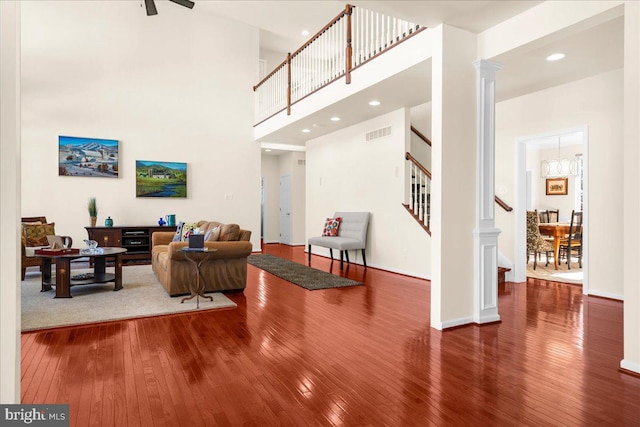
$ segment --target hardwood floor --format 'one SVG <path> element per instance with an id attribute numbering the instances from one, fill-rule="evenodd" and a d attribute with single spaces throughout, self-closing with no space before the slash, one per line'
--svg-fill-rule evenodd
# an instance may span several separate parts
<path id="1" fill-rule="evenodd" d="M 499 303 L 502 323 L 481 327 L 470 326 L 441 333 L 429 327 L 429 282 L 352 264 L 346 271 L 349 278 L 364 281 L 364 286 L 310 292 L 251 266 L 245 294 L 230 294 L 238 308 L 122 321 L 22 334 L 22 403 L 70 403 L 71 426 L 260 426 L 281 425 L 304 426 L 545 425 L 640 425 L 640 378 L 617 371 L 622 355 L 622 303 L 582 295 L 579 286 L 533 280 L 525 284 L 508 283 L 500 287 Z M 265 252 L 305 263 L 303 248 L 266 244 Z M 311 266 L 339 273 L 339 264 L 314 255 Z"/>

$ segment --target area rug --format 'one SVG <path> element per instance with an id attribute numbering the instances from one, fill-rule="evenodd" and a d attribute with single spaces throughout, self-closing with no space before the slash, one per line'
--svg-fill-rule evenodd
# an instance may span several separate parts
<path id="1" fill-rule="evenodd" d="M 114 283 L 85 285 L 71 287 L 71 299 L 55 299 L 55 288 L 46 292 L 41 292 L 41 275 L 37 272 L 27 273 L 26 280 L 21 282 L 22 331 L 27 331 L 48 328 L 131 318 L 145 317 L 196 310 L 196 298 L 180 303 L 182 297 L 170 297 L 164 289 L 153 273 L 150 265 L 123 266 L 123 289 L 114 293 Z M 236 307 L 235 303 L 221 293 L 208 293 L 214 300 L 199 298 L 199 310 Z M 72 270 L 73 275 L 91 272 L 89 269 Z"/>
<path id="2" fill-rule="evenodd" d="M 564 261 L 559 265 L 559 269 L 556 271 L 552 260 L 550 261 L 549 266 L 545 266 L 546 262 L 545 254 L 542 254 L 541 259 L 537 263 L 536 270 L 533 270 L 533 259 L 530 260 L 527 265 L 527 277 L 530 278 L 537 279 L 582 285 L 583 281 L 583 270 L 579 267 L 577 262 L 572 263 L 572 269 L 568 270 L 566 263 Z"/>
<path id="3" fill-rule="evenodd" d="M 276 276 L 309 290 L 314 290 L 362 285 L 363 283 L 341 277 L 294 262 L 268 254 L 261 254 L 259 255 L 250 255 L 248 258 L 248 263 L 268 272 Z"/>

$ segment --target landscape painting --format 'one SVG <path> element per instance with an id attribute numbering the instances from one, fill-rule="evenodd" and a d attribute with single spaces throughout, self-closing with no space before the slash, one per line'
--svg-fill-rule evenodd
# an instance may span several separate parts
<path id="1" fill-rule="evenodd" d="M 114 140 L 90 138 L 59 136 L 59 176 L 107 177 L 118 178 L 118 141 Z"/>
<path id="2" fill-rule="evenodd" d="M 136 161 L 136 197 L 171 197 L 186 198 L 187 194 L 187 163 L 150 161 Z"/>

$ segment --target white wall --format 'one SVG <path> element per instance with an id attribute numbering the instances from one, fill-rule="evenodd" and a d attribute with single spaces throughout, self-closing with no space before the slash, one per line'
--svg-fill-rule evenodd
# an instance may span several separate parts
<path id="1" fill-rule="evenodd" d="M 138 2 L 93 1 L 89 2 L 23 2 L 22 22 L 23 143 L 22 148 L 22 215 L 43 215 L 56 222 L 56 233 L 71 235 L 79 244 L 87 236 L 84 228 L 89 222 L 86 206 L 88 197 L 96 196 L 99 208 L 98 225 L 109 215 L 116 225 L 155 224 L 160 216 L 174 212 L 179 220 L 192 221 L 203 219 L 237 223 L 253 232 L 252 241 L 255 249 L 259 249 L 260 223 L 260 149 L 252 137 L 253 93 L 258 55 L 258 29 L 210 15 L 196 8 L 167 7 L 157 16 L 147 17 Z M 57 170 L 58 135 L 116 139 L 120 141 L 120 175 L 119 179 L 59 177 Z M 135 198 L 135 160 L 179 161 L 188 163 L 188 197 L 184 199 Z"/>
<path id="2" fill-rule="evenodd" d="M 617 70 L 499 103 L 496 109 L 496 154 L 497 158 L 496 187 L 506 190 L 501 199 L 514 206 L 516 198 L 514 191 L 515 139 L 583 126 L 588 126 L 589 179 L 589 265 L 588 269 L 589 292 L 614 297 L 622 297 L 622 259 L 619 255 L 622 251 L 622 164 L 623 70 Z M 497 209 L 497 225 L 502 231 L 499 240 L 500 250 L 513 261 L 514 255 L 515 218 L 513 214 Z"/>
<path id="3" fill-rule="evenodd" d="M 568 176 L 568 187 L 567 195 L 546 195 L 546 179 L 540 177 L 540 161 L 545 160 L 558 159 L 558 149 L 531 149 L 527 148 L 527 169 L 532 171 L 532 206 L 539 211 L 548 210 L 559 210 L 560 222 L 568 222 L 571 218 L 571 212 L 576 209 L 575 204 L 576 193 L 575 188 L 576 177 L 572 176 Z M 582 154 L 583 150 L 580 145 L 573 145 L 561 148 L 561 155 L 563 159 L 574 159 L 576 154 Z"/>
<path id="4" fill-rule="evenodd" d="M 279 156 L 262 155 L 262 175 L 265 185 L 265 196 L 264 211 L 265 218 L 264 243 L 279 243 Z"/>
<path id="5" fill-rule="evenodd" d="M 307 142 L 306 161 L 307 165 L 306 196 L 306 238 L 320 235 L 326 218 L 332 216 L 335 211 L 366 211 L 371 212 L 366 255 L 368 265 L 420 277 L 430 277 L 430 239 L 428 235 L 402 206 L 405 161 L 404 157 L 408 126 L 405 108 L 395 111 Z M 391 125 L 393 130 L 390 136 L 366 143 L 363 136 L 368 131 Z M 314 245 L 313 253 L 329 256 L 328 250 Z M 351 260 L 361 263 L 361 254 L 350 253 Z"/>

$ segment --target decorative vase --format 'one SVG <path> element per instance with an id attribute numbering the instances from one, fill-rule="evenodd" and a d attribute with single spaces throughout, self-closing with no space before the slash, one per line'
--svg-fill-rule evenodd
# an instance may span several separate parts
<path id="1" fill-rule="evenodd" d="M 97 218 L 98 217 L 93 216 L 91 217 L 90 218 L 90 223 L 91 227 L 95 227 L 96 226 Z"/>
<path id="2" fill-rule="evenodd" d="M 158 223 L 159 226 L 164 226 L 166 224 L 165 220 L 161 217 L 160 216 Z"/>
<path id="3" fill-rule="evenodd" d="M 108 217 L 105 221 L 105 227 L 112 227 L 113 225 L 113 221 L 110 217 L 109 215 Z"/>

